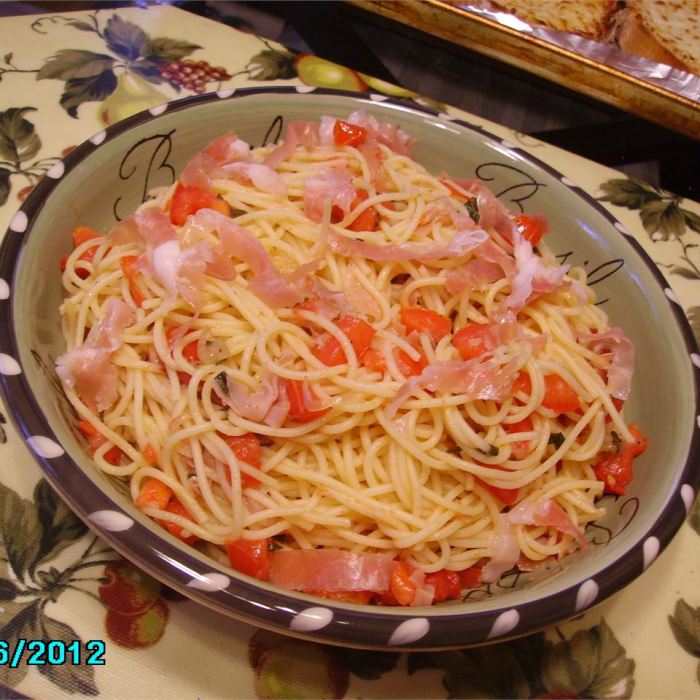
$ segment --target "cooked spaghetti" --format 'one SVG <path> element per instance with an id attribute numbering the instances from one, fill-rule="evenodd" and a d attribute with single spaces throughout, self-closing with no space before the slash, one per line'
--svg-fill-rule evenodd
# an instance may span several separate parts
<path id="1" fill-rule="evenodd" d="M 352 601 L 420 605 L 460 596 L 464 588 L 498 580 L 507 570 L 532 569 L 588 545 L 582 531 L 605 514 L 595 501 L 604 493 L 622 494 L 631 477 L 631 461 L 647 444 L 635 426 L 627 426 L 620 411 L 630 392 L 634 347 L 621 329 L 610 326 L 581 269 L 560 265 L 540 239 L 548 230 L 544 217 L 511 214 L 482 183 L 432 175 L 410 157 L 411 138 L 400 129 L 358 112 L 348 118 L 290 123 L 282 144 L 252 149 L 233 134 L 223 135 L 193 157 L 174 186 L 161 189 L 106 236 L 82 227 L 74 232 L 75 249 L 63 260 L 66 293 L 61 310 L 67 349 L 56 368 L 101 472 L 127 481 L 135 504 L 177 537 L 245 573 L 285 587 Z"/>

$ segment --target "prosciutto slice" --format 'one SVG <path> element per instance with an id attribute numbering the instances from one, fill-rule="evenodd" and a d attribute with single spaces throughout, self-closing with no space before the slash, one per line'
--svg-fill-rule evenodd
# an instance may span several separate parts
<path id="1" fill-rule="evenodd" d="M 458 294 L 462 292 L 482 288 L 487 285 L 505 278 L 510 279 L 515 275 L 516 268 L 515 259 L 490 239 L 474 251 L 474 258 L 448 273 L 445 283 L 446 290 L 451 294 Z"/>
<path id="2" fill-rule="evenodd" d="M 219 385 L 215 383 L 215 392 L 220 399 L 238 415 L 245 419 L 257 422 L 261 422 L 273 427 L 280 427 L 288 417 L 289 405 L 285 390 L 285 382 L 276 376 L 266 376 L 259 387 L 252 391 L 242 384 L 233 380 L 227 376 L 226 381 L 226 392 Z"/>
<path id="3" fill-rule="evenodd" d="M 260 242 L 250 231 L 236 224 L 229 218 L 211 209 L 201 209 L 192 216 L 193 223 L 199 226 L 205 231 L 216 231 L 221 243 L 228 254 L 245 262 L 250 268 L 254 276 L 249 282 L 250 290 L 273 308 L 291 306 L 302 301 L 302 297 L 273 264 L 267 252 Z"/>
<path id="4" fill-rule="evenodd" d="M 231 163 L 238 162 L 246 163 L 251 161 L 250 146 L 231 132 L 214 140 L 201 152 L 192 157 L 181 174 L 180 180 L 184 186 L 193 186 L 207 190 L 211 189 L 211 180 L 225 178 L 227 174 L 223 166 Z"/>
<path id="5" fill-rule="evenodd" d="M 630 394 L 632 377 L 634 371 L 635 347 L 633 343 L 621 328 L 613 327 L 606 332 L 597 334 L 585 333 L 579 334 L 579 340 L 590 347 L 595 353 L 611 353 L 611 361 L 607 374 L 607 387 L 611 395 L 622 400 L 627 400 Z"/>
<path id="6" fill-rule="evenodd" d="M 270 579 L 273 584 L 290 590 L 335 592 L 342 591 L 368 591 L 383 593 L 389 590 L 393 564 L 391 555 L 355 553 L 329 549 L 287 551 L 281 549 L 270 554 Z"/>
<path id="7" fill-rule="evenodd" d="M 356 194 L 351 175 L 347 169 L 338 167 L 339 168 L 323 168 L 317 173 L 306 178 L 304 182 L 304 207 L 306 215 L 313 221 L 322 222 L 325 203 L 330 202 L 331 207 L 338 207 L 346 215 L 349 211 Z"/>
<path id="8" fill-rule="evenodd" d="M 535 501 L 523 500 L 505 516 L 508 522 L 514 525 L 550 526 L 565 534 L 571 535 L 577 540 L 582 550 L 586 550 L 589 544 L 581 531 L 577 528 L 563 509 L 554 501 L 550 499 Z"/>
<path id="9" fill-rule="evenodd" d="M 505 307 L 512 311 L 517 311 L 523 308 L 533 293 L 543 294 L 555 290 L 564 283 L 564 277 L 569 269 L 569 265 L 547 265 L 539 256 L 534 253 L 531 243 L 516 231 L 514 238 L 514 253 L 516 268 L 516 274 L 512 281 L 511 292 L 505 302 Z"/>
<path id="10" fill-rule="evenodd" d="M 436 244 L 393 244 L 379 245 L 351 238 L 332 232 L 328 238 L 328 246 L 335 252 L 346 257 L 357 257 L 375 261 L 430 260 L 434 260 L 465 255 L 488 239 L 488 234 L 481 230 L 458 231 L 451 240 L 446 243 Z"/>
<path id="11" fill-rule="evenodd" d="M 135 316 L 133 310 L 120 299 L 110 298 L 105 306 L 105 317 L 91 328 L 84 344 L 69 351 L 57 359 L 56 372 L 66 388 L 74 389 L 82 401 L 94 412 L 99 413 L 109 409 L 118 399 L 118 371 L 111 361 L 112 354 L 120 347 L 123 330 L 133 322 Z"/>
<path id="12" fill-rule="evenodd" d="M 514 358 L 504 364 L 496 360 L 492 351 L 467 361 L 449 361 L 435 362 L 424 369 L 421 374 L 406 381 L 386 408 L 387 417 L 393 417 L 400 406 L 418 389 L 427 389 L 431 391 L 444 391 L 457 394 L 466 394 L 472 399 L 486 399 L 500 400 L 510 391 L 522 362 L 521 358 Z"/>

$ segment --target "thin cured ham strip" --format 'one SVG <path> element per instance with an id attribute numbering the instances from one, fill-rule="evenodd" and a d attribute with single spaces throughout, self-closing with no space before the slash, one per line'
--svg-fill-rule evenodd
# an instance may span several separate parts
<path id="1" fill-rule="evenodd" d="M 577 540 L 582 550 L 586 550 L 589 544 L 581 531 L 577 528 L 563 509 L 554 501 L 550 499 L 535 501 L 523 500 L 505 516 L 510 524 L 517 525 L 528 525 L 553 527 L 560 532 L 570 535 Z"/>
<path id="2" fill-rule="evenodd" d="M 242 183 L 252 185 L 259 190 L 265 193 L 283 195 L 286 191 L 286 185 L 282 177 L 274 170 L 269 165 L 257 163 L 233 163 L 222 168 L 225 174 Z"/>
<path id="3" fill-rule="evenodd" d="M 484 566 L 482 572 L 482 581 L 489 583 L 497 582 L 504 573 L 514 568 L 520 557 L 521 551 L 515 535 L 514 529 L 507 519 L 507 515 L 500 514 L 496 527 L 490 538 L 489 547 L 491 554 L 489 561 Z"/>
<path id="4" fill-rule="evenodd" d="M 251 161 L 250 146 L 239 138 L 233 133 L 228 133 L 214 140 L 202 151 L 194 155 L 187 164 L 180 176 L 180 180 L 184 186 L 193 186 L 205 190 L 211 190 L 211 180 L 225 178 L 227 174 L 223 166 L 235 162 L 247 163 Z"/>
<path id="5" fill-rule="evenodd" d="M 276 376 L 268 376 L 264 377 L 259 387 L 252 391 L 242 384 L 226 376 L 226 391 L 223 390 L 218 382 L 214 385 L 217 396 L 240 417 L 257 422 L 261 422 L 273 427 L 280 427 L 288 417 L 289 405 L 286 395 L 284 381 Z"/>
<path id="6" fill-rule="evenodd" d="M 249 282 L 249 289 L 273 308 L 291 306 L 302 301 L 302 297 L 282 275 L 272 262 L 269 255 L 258 239 L 248 230 L 234 223 L 231 219 L 211 209 L 201 209 L 192 216 L 193 222 L 205 231 L 216 231 L 223 246 L 228 254 L 241 260 L 249 266 L 255 276 Z"/>
<path id="7" fill-rule="evenodd" d="M 274 149 L 265 159 L 265 164 L 273 168 L 277 167 L 294 153 L 297 147 L 301 144 L 308 152 L 319 145 L 330 146 L 334 144 L 333 129 L 336 120 L 332 117 L 322 116 L 319 122 L 301 120 L 292 122 L 288 125 L 283 142 Z"/>
<path id="8" fill-rule="evenodd" d="M 329 549 L 315 550 L 274 551 L 270 555 L 270 579 L 273 584 L 290 590 L 335 592 L 344 591 L 369 591 L 383 594 L 389 590 L 393 566 L 393 559 L 389 555 L 356 553 Z"/>
<path id="9" fill-rule="evenodd" d="M 468 194 L 476 197 L 479 216 L 479 226 L 489 231 L 493 230 L 509 242 L 514 240 L 515 226 L 510 212 L 481 180 L 467 180 L 443 176 L 443 180 L 454 183 Z"/>
<path id="10" fill-rule="evenodd" d="M 487 240 L 488 234 L 480 229 L 471 231 L 459 231 L 449 242 L 442 244 L 390 244 L 382 245 L 370 243 L 334 233 L 329 234 L 328 245 L 332 251 L 346 257 L 357 257 L 375 261 L 432 260 L 463 256 Z"/>
<path id="11" fill-rule="evenodd" d="M 113 353 L 120 347 L 122 332 L 134 321 L 134 312 L 127 304 L 119 299 L 111 298 L 105 306 L 105 317 L 92 327 L 83 345 L 79 346 L 59 357 L 56 362 L 56 372 L 65 386 L 75 390 L 82 401 L 92 410 L 99 413 L 109 409 L 118 398 L 118 369 L 111 361 Z"/>
<path id="12" fill-rule="evenodd" d="M 467 361 L 449 361 L 435 362 L 424 369 L 420 375 L 413 377 L 404 383 L 387 407 L 386 413 L 389 418 L 393 417 L 400 406 L 418 389 L 426 389 L 430 391 L 442 391 L 458 394 L 465 394 L 472 399 L 501 400 L 510 391 L 523 359 L 516 357 L 503 364 L 494 358 L 494 352 L 488 352 L 481 356 Z"/>
<path id="13" fill-rule="evenodd" d="M 411 152 L 412 146 L 415 140 L 401 128 L 388 122 L 380 122 L 376 119 L 362 110 L 358 110 L 349 115 L 347 121 L 352 124 L 359 126 L 367 130 L 369 137 L 375 139 L 377 143 L 381 144 L 386 146 L 399 155 L 411 157 Z"/>
<path id="14" fill-rule="evenodd" d="M 445 284 L 447 291 L 451 294 L 458 294 L 464 291 L 471 291 L 505 278 L 510 279 L 515 275 L 516 265 L 514 258 L 507 253 L 493 241 L 489 240 L 475 250 L 473 259 L 448 273 Z"/>
<path id="15" fill-rule="evenodd" d="M 541 294 L 553 291 L 561 286 L 564 282 L 564 278 L 569 269 L 568 265 L 549 266 L 539 256 L 534 253 L 531 243 L 523 237 L 516 230 L 514 240 L 514 254 L 516 266 L 516 273 L 512 280 L 511 292 L 505 301 L 505 307 L 513 311 L 517 311 L 523 308 L 534 293 Z"/>
<path id="16" fill-rule="evenodd" d="M 330 202 L 331 207 L 338 207 L 345 215 L 349 212 L 356 193 L 350 173 L 346 168 L 323 168 L 317 173 L 306 178 L 304 182 L 304 208 L 306 216 L 317 223 L 322 221 L 326 202 Z"/>
<path id="17" fill-rule="evenodd" d="M 616 398 L 625 400 L 629 398 L 634 367 L 635 355 L 635 347 L 633 343 L 622 329 L 618 327 L 612 327 L 607 332 L 595 334 L 589 333 L 582 333 L 578 336 L 580 341 L 587 345 L 596 353 L 611 353 L 612 357 L 607 374 L 607 390 Z"/>

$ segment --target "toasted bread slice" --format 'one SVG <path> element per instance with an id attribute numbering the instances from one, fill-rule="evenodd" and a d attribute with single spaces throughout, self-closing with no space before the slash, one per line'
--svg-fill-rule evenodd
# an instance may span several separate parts
<path id="1" fill-rule="evenodd" d="M 497 0 L 492 4 L 497 5 L 510 12 L 529 24 L 574 33 L 597 41 L 607 41 L 614 30 L 614 15 L 621 7 L 621 3 L 616 0 Z"/>
<path id="2" fill-rule="evenodd" d="M 619 40 L 621 48 L 645 57 L 679 67 L 700 75 L 700 0 L 627 0 L 628 16 L 623 25 Z M 625 26 L 632 22 L 638 23 L 643 29 L 667 54 L 659 53 L 658 48 L 654 48 L 649 41 L 640 40 L 638 35 L 636 42 L 634 33 L 628 26 L 628 33 L 632 37 L 626 35 Z"/>

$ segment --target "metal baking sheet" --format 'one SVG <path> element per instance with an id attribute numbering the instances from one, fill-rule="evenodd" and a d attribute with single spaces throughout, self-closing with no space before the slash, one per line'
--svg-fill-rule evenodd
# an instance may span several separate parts
<path id="1" fill-rule="evenodd" d="M 490 9 L 481 3 L 457 5 L 439 0 L 386 1 L 382 0 L 350 0 L 351 4 L 403 23 L 514 66 L 694 138 L 700 139 L 700 76 L 648 60 L 620 50 L 613 45 L 592 41 L 574 34 L 531 26 L 511 14 Z"/>

